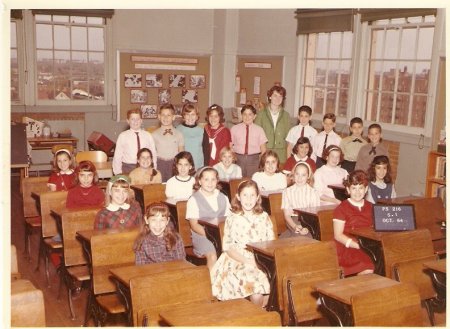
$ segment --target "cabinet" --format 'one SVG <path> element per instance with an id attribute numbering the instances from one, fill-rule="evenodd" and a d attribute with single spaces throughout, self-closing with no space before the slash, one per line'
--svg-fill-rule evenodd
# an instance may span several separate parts
<path id="1" fill-rule="evenodd" d="M 443 199 L 445 204 L 446 177 L 446 169 L 445 171 L 446 163 L 446 154 L 434 151 L 430 151 L 428 157 L 427 176 L 426 180 L 426 184 L 425 197 L 433 197 L 438 196 Z"/>

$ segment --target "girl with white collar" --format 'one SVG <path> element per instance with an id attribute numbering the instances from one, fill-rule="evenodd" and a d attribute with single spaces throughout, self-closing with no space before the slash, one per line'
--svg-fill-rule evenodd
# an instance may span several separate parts
<path id="1" fill-rule="evenodd" d="M 129 177 L 124 175 L 116 175 L 111 178 L 106 189 L 105 207 L 97 213 L 94 224 L 94 229 L 125 228 L 138 227 L 142 220 L 142 212 L 139 203 L 134 200 L 133 195 L 130 190 L 130 186 L 131 182 Z"/>
<path id="2" fill-rule="evenodd" d="M 47 185 L 50 191 L 66 191 L 75 186 L 76 185 L 75 181 L 76 177 L 74 170 L 73 157 L 70 151 L 63 148 L 56 151 L 54 156 L 53 163 L 54 172 L 50 176 Z"/>

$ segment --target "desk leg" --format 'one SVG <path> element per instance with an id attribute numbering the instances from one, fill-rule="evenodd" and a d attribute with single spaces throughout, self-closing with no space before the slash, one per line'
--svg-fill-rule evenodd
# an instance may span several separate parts
<path id="1" fill-rule="evenodd" d="M 276 282 L 277 278 L 275 268 L 275 262 L 273 258 L 257 252 L 255 252 L 254 255 L 257 264 L 263 272 L 267 275 L 270 285 L 270 291 L 268 303 L 266 307 L 266 311 L 279 311 L 278 298 L 277 286 Z"/>
<path id="2" fill-rule="evenodd" d="M 122 301 L 125 306 L 127 317 L 128 324 L 129 326 L 133 326 L 133 315 L 131 307 L 131 293 L 129 288 L 124 285 L 123 284 L 123 283 L 117 280 L 113 277 L 112 279 L 114 280 L 116 284 L 117 290 L 122 298 Z"/>
<path id="3" fill-rule="evenodd" d="M 446 274 L 441 273 L 439 272 L 431 271 L 431 276 L 433 284 L 437 293 L 436 303 L 439 308 L 444 308 L 445 310 L 446 300 Z"/>
<path id="4" fill-rule="evenodd" d="M 382 246 L 380 242 L 369 239 L 365 239 L 364 237 L 358 237 L 358 241 L 362 250 L 366 252 L 371 259 L 375 266 L 374 272 L 382 276 L 386 275 L 385 271 L 383 251 Z"/>
<path id="5" fill-rule="evenodd" d="M 354 323 L 352 314 L 351 307 L 334 299 L 323 294 L 319 293 L 319 298 L 321 305 L 332 325 L 337 326 L 354 326 Z"/>
<path id="6" fill-rule="evenodd" d="M 319 240 L 320 240 L 320 231 L 318 223 L 318 218 L 314 216 L 310 216 L 302 214 L 299 214 L 298 218 L 302 225 L 308 229 L 314 239 Z"/>
<path id="7" fill-rule="evenodd" d="M 217 258 L 219 258 L 222 252 L 222 247 L 221 242 L 220 233 L 218 229 L 216 230 L 206 225 L 204 226 L 206 238 L 211 241 L 214 246 L 216 250 Z"/>

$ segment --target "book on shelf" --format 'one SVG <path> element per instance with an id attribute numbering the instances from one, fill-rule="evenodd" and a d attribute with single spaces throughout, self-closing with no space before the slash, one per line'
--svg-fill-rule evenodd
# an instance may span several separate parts
<path id="1" fill-rule="evenodd" d="M 446 185 L 434 184 L 432 184 L 431 189 L 431 197 L 440 197 L 443 201 L 445 207 L 446 201 Z"/>
<path id="2" fill-rule="evenodd" d="M 444 156 L 438 156 L 436 159 L 435 178 L 440 179 L 445 179 L 446 173 L 446 157 Z"/>

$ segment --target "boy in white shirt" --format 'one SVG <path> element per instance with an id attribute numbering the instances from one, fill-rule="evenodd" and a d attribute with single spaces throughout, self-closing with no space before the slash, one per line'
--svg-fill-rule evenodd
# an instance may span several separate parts
<path id="1" fill-rule="evenodd" d="M 319 169 L 322 165 L 326 164 L 326 160 L 323 157 L 323 152 L 327 146 L 332 145 L 340 145 L 341 138 L 334 130 L 336 123 L 336 117 L 334 113 L 326 113 L 323 118 L 322 124 L 323 126 L 323 130 L 315 136 L 312 142 L 313 149 L 313 153 L 311 154 L 311 158 L 316 160 L 316 168 Z"/>
<path id="2" fill-rule="evenodd" d="M 301 137 L 307 137 L 311 142 L 317 134 L 317 130 L 310 125 L 310 119 L 312 114 L 312 110 L 308 105 L 304 105 L 298 108 L 298 115 L 299 125 L 295 126 L 290 129 L 286 138 L 287 144 L 287 157 L 291 156 L 292 150 L 297 141 Z"/>

